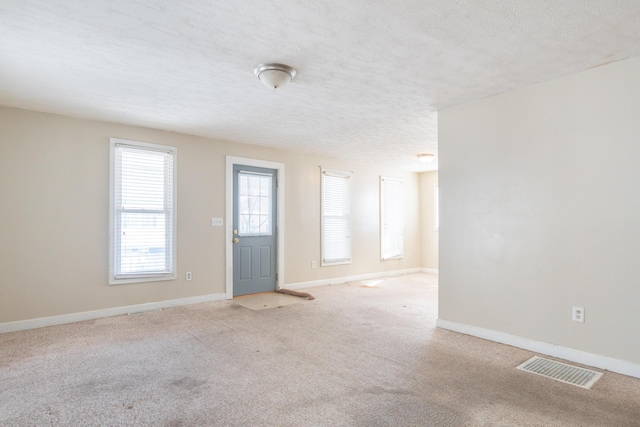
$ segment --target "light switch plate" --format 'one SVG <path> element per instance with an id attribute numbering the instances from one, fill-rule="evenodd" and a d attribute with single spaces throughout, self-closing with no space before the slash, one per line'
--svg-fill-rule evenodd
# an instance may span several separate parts
<path id="1" fill-rule="evenodd" d="M 211 218 L 211 226 L 223 226 L 223 218 Z"/>

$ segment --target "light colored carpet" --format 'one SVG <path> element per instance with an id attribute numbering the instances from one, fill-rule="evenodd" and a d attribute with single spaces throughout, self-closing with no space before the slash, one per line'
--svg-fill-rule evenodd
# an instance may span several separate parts
<path id="1" fill-rule="evenodd" d="M 589 391 L 514 369 L 532 356 L 530 352 L 435 328 L 437 313 L 437 275 L 417 274 L 371 282 L 313 288 L 314 300 L 270 310 L 249 311 L 229 300 L 174 308 L 133 316 L 121 316 L 35 330 L 0 335 L 0 426 L 518 426 L 640 426 L 640 380 L 608 372 Z"/>
<path id="2" fill-rule="evenodd" d="M 234 297 L 233 302 L 236 304 L 252 310 L 260 310 L 277 308 L 281 308 L 288 305 L 299 303 L 307 300 L 305 299 L 294 296 L 273 292 L 266 292 L 257 294 Z"/>

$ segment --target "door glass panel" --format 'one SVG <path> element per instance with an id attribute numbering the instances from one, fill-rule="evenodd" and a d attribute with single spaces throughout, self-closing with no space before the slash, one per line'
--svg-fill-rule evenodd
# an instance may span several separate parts
<path id="1" fill-rule="evenodd" d="M 238 177 L 238 226 L 239 234 L 245 236 L 268 236 L 272 235 L 272 181 L 273 177 L 270 175 L 258 175 L 245 172 L 239 172 Z"/>

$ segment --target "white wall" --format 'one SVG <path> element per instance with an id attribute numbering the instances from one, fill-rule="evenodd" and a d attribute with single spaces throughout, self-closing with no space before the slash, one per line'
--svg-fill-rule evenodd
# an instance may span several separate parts
<path id="1" fill-rule="evenodd" d="M 0 243 L 0 323 L 141 304 L 225 293 L 225 227 L 210 227 L 210 217 L 225 217 L 225 155 L 283 162 L 286 170 L 285 221 L 285 285 L 340 277 L 420 268 L 418 174 L 353 162 L 190 136 L 176 133 L 0 107 Z M 109 137 L 178 146 L 177 280 L 112 286 L 108 286 L 109 162 Z M 320 167 L 352 171 L 353 264 L 311 269 L 312 259 L 320 266 Z M 405 181 L 405 258 L 400 260 L 380 261 L 379 238 L 379 175 L 398 177 Z M 193 281 L 185 281 L 185 271 L 193 271 Z"/>
<path id="2" fill-rule="evenodd" d="M 439 113 L 440 198 L 441 202 L 440 254 L 440 319 L 474 326 L 640 364 L 640 184 L 640 59 L 636 58 L 594 69 L 568 77 L 449 109 Z M 573 305 L 586 307 L 586 324 L 572 322 L 571 315 Z"/>

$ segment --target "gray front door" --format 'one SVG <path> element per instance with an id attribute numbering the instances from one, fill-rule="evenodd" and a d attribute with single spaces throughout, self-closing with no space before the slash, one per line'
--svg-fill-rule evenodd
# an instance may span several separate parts
<path id="1" fill-rule="evenodd" d="M 276 290 L 276 245 L 277 205 L 276 200 L 277 170 L 269 169 L 234 164 L 233 176 L 233 295 L 236 296 Z"/>

